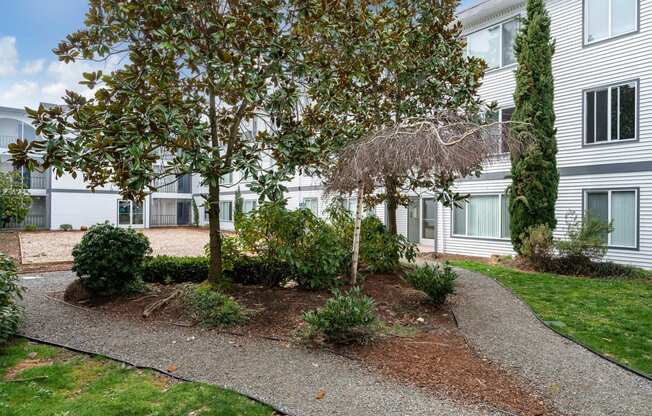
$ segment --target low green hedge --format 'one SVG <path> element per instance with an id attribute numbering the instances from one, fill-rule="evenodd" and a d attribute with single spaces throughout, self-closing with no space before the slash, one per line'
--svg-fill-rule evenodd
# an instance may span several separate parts
<path id="1" fill-rule="evenodd" d="M 161 255 L 145 258 L 142 269 L 142 277 L 145 282 L 155 283 L 166 283 L 200 282 L 207 279 L 209 266 L 208 258 L 203 256 L 193 257 L 178 257 Z M 277 286 L 288 277 L 288 267 L 282 263 L 270 264 L 259 257 L 247 256 L 239 256 L 233 260 L 232 270 L 224 270 L 224 276 L 232 282 L 248 285 L 256 285 Z"/>
<path id="2" fill-rule="evenodd" d="M 195 282 L 200 282 L 206 280 L 208 276 L 208 258 L 203 256 L 193 257 L 179 257 L 160 255 L 146 258 L 143 264 L 142 273 L 143 280 L 147 282 L 170 283 Z"/>

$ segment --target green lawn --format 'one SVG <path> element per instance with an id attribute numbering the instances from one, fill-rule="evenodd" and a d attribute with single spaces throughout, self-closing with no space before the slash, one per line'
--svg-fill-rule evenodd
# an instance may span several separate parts
<path id="1" fill-rule="evenodd" d="M 107 359 L 91 357 L 48 346 L 30 343 L 20 340 L 0 349 L 0 414 L 10 416 L 51 415 L 55 416 L 112 415 L 129 416 L 134 415 L 185 415 L 209 416 L 207 415 L 233 416 L 237 415 L 268 416 L 274 414 L 273 410 L 235 393 L 206 384 L 177 382 L 150 371 L 134 370 Z"/>
<path id="2" fill-rule="evenodd" d="M 542 273 L 528 273 L 501 266 L 488 265 L 483 263 L 470 261 L 450 261 L 452 265 L 481 273 L 497 280 L 505 286 L 511 289 L 527 303 L 541 319 L 556 330 L 593 349 L 619 362 L 646 374 L 652 375 L 652 281 L 608 280 L 568 277 Z"/>

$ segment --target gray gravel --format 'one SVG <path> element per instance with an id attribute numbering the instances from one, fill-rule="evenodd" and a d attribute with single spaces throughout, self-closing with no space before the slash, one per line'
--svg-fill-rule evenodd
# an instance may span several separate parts
<path id="1" fill-rule="evenodd" d="M 229 388 L 256 398 L 292 415 L 354 415 L 358 416 L 403 415 L 456 415 L 465 416 L 493 414 L 485 410 L 461 406 L 443 398 L 437 398 L 418 390 L 381 379 L 355 362 L 329 353 L 310 351 L 279 343 L 228 336 L 201 329 L 152 324 L 146 325 L 124 320 L 110 320 L 101 314 L 77 309 L 43 297 L 43 293 L 54 290 L 62 290 L 73 277 L 69 271 L 44 274 L 47 278 L 22 280 L 26 288 L 26 322 L 22 330 L 22 334 L 70 347 L 101 354 L 142 366 L 164 369 L 173 364 L 177 367 L 176 375 Z M 323 401 L 315 398 L 321 388 L 327 393 Z"/>
<path id="2" fill-rule="evenodd" d="M 458 302 L 453 308 L 461 330 L 475 349 L 498 363 L 519 373 L 539 386 L 541 392 L 550 397 L 559 410 L 571 415 L 652 415 L 652 382 L 631 373 L 599 357 L 576 344 L 558 335 L 538 321 L 527 306 L 495 281 L 480 274 L 464 270 L 457 270 L 460 276 L 458 290 Z"/>

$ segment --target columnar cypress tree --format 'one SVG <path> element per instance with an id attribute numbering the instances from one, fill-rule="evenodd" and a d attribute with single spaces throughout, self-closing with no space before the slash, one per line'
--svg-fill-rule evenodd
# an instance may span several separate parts
<path id="1" fill-rule="evenodd" d="M 522 239 L 533 225 L 546 224 L 552 229 L 556 228 L 555 208 L 558 192 L 559 175 L 556 162 L 557 146 L 556 142 L 555 115 L 553 106 L 554 88 L 552 62 L 555 46 L 550 34 L 550 19 L 544 4 L 544 0 L 529 0 L 527 6 L 527 16 L 516 40 L 515 49 L 518 65 L 516 72 L 515 110 L 513 115 L 511 132 L 514 137 L 523 139 L 527 144 L 521 152 L 512 152 L 512 184 L 510 192 L 510 201 L 511 237 L 515 250 L 520 253 Z"/>

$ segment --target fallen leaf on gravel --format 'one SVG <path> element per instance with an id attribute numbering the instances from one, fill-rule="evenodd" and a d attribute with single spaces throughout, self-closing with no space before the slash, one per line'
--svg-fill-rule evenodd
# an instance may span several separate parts
<path id="1" fill-rule="evenodd" d="M 172 364 L 166 368 L 166 371 L 171 372 L 175 372 L 177 370 L 177 366 L 174 364 Z"/>
<path id="2" fill-rule="evenodd" d="M 320 400 L 324 399 L 325 395 L 326 395 L 326 391 L 324 389 L 320 389 L 317 394 L 315 398 L 316 400 Z"/>

